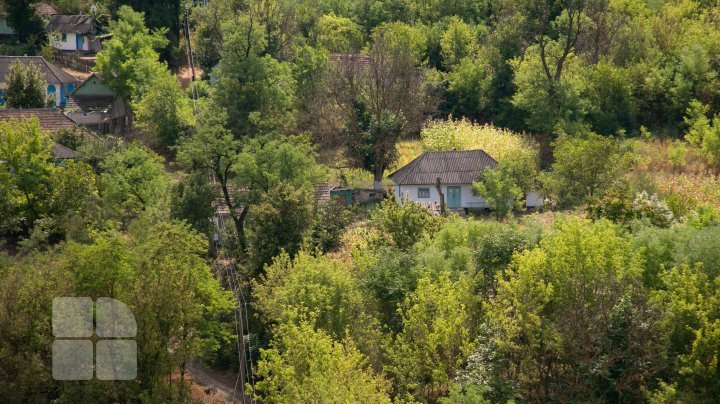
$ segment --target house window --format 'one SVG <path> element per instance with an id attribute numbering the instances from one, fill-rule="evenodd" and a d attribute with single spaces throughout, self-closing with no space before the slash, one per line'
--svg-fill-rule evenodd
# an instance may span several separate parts
<path id="1" fill-rule="evenodd" d="M 66 33 L 62 33 L 61 36 L 61 40 L 62 42 L 66 42 L 67 40 L 67 35 Z"/>
<path id="2" fill-rule="evenodd" d="M 418 188 L 418 198 L 430 198 L 430 189 L 428 188 Z"/>

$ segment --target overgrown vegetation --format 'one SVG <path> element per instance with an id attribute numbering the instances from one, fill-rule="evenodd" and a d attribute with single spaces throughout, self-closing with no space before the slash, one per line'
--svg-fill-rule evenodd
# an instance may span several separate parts
<path id="1" fill-rule="evenodd" d="M 0 121 L 0 401 L 145 401 L 156 402 L 193 401 L 188 374 L 196 361 L 237 376 L 239 394 L 265 402 L 715 402 L 720 394 L 720 180 L 720 10 L 713 1 L 372 1 L 215 0 L 190 10 L 191 45 L 180 40 L 181 10 L 191 2 L 98 1 L 96 5 L 69 0 L 53 2 L 65 12 L 95 12 L 110 34 L 95 66 L 108 85 L 128 103 L 134 140 L 69 131 L 47 134 L 36 119 Z M 52 298 L 62 296 L 113 297 L 125 303 L 137 318 L 138 373 L 136 381 L 57 381 L 52 378 Z M 320 192 L 329 181 L 351 188 L 388 188 L 387 174 L 425 152 L 484 149 L 499 164 L 476 177 L 472 189 L 490 205 L 492 214 L 463 217 L 395 198 L 354 206 Z M 44 105 L 45 84 L 38 71 L 14 65 L 8 83 L 8 106 L 29 108 Z M 32 1 L 4 2 L 22 47 L 42 47 Z M 190 55 L 203 74 L 185 90 L 174 72 Z M 540 213 L 525 212 L 522 200 L 531 191 L 546 197 Z M 53 153 L 54 140 L 79 152 L 76 159 L 60 160 Z"/>

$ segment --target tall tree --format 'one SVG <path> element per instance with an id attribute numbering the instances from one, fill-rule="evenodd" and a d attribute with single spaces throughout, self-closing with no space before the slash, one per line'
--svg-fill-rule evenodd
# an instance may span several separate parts
<path id="1" fill-rule="evenodd" d="M 213 102 L 202 104 L 196 129 L 193 134 L 180 140 L 177 150 L 177 159 L 181 166 L 203 175 L 212 174 L 220 189 L 225 204 L 233 221 L 241 249 L 246 250 L 245 221 L 250 208 L 239 201 L 231 181 L 233 174 L 233 166 L 241 160 L 242 145 L 225 126 L 227 122 L 227 114 Z"/>
<path id="2" fill-rule="evenodd" d="M 416 29 L 400 23 L 394 23 L 378 27 L 373 33 L 374 42 L 368 56 L 354 56 L 346 60 L 340 59 L 331 73 L 330 94 L 329 100 L 340 106 L 339 111 L 345 122 L 343 132 L 347 142 L 346 153 L 352 163 L 373 173 L 375 189 L 382 189 L 382 179 L 385 171 L 394 161 L 397 156 L 395 147 L 401 135 L 418 132 L 425 119 L 433 113 L 437 104 L 432 88 L 422 67 L 423 36 Z"/>
<path id="3" fill-rule="evenodd" d="M 42 20 L 37 15 L 34 6 L 40 0 L 4 0 L 4 6 L 7 13 L 7 24 L 14 29 L 18 39 L 22 42 L 31 41 L 35 44 L 41 44 L 44 40 L 44 29 Z"/>
<path id="4" fill-rule="evenodd" d="M 257 372 L 262 381 L 257 383 L 254 393 L 256 397 L 268 402 L 357 402 L 390 403 L 387 381 L 367 367 L 367 361 L 349 339 L 345 343 L 335 341 L 323 331 L 314 329 L 311 324 L 304 322 L 298 325 L 284 325 L 277 328 L 275 337 L 270 348 L 261 351 Z"/>
<path id="5" fill-rule="evenodd" d="M 103 50 L 97 54 L 97 70 L 103 77 L 105 82 L 120 96 L 128 100 L 139 100 L 142 90 L 164 69 L 164 65 L 158 62 L 159 55 L 156 50 L 167 44 L 163 29 L 152 31 L 146 27 L 144 14 L 133 11 L 130 7 L 124 6 L 117 10 L 117 19 L 110 22 L 109 30 L 112 34 L 111 38 L 103 44 Z"/>
<path id="6" fill-rule="evenodd" d="M 146 23 L 149 29 L 162 31 L 168 40 L 160 47 L 162 59 L 171 63 L 175 63 L 176 53 L 176 48 L 179 43 L 180 21 L 182 0 L 157 0 L 153 1 L 137 0 L 110 0 L 109 4 L 112 12 L 119 16 L 123 6 L 129 6 L 134 10 L 144 14 Z"/>
<path id="7" fill-rule="evenodd" d="M 33 64 L 24 64 L 17 60 L 11 66 L 9 74 L 7 78 L 7 101 L 8 107 L 24 109 L 25 108 L 42 108 L 46 106 L 46 100 L 45 79 L 44 75 L 38 66 Z"/>

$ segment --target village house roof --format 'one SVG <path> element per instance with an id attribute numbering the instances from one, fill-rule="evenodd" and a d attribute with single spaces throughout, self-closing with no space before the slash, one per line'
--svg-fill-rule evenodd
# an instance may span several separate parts
<path id="1" fill-rule="evenodd" d="M 60 68 L 48 62 L 42 56 L 0 56 L 0 82 L 4 83 L 6 78 L 10 74 L 11 67 L 16 60 L 18 60 L 25 65 L 35 65 L 39 67 L 41 71 L 45 76 L 46 83 L 51 84 L 65 84 L 78 82 L 78 80 Z"/>
<path id="2" fill-rule="evenodd" d="M 84 15 L 53 15 L 50 20 L 46 28 L 46 32 L 67 33 L 95 34 L 96 30 L 95 17 Z"/>
<path id="3" fill-rule="evenodd" d="M 370 64 L 370 59 L 369 55 L 363 54 L 333 54 L 329 55 L 329 61 L 336 63 L 346 69 L 350 69 L 355 70 L 362 68 L 367 68 Z"/>
<path id="4" fill-rule="evenodd" d="M 7 121 L 11 119 L 15 119 L 19 120 L 32 118 L 33 117 L 37 119 L 42 130 L 49 132 L 54 133 L 63 129 L 71 129 L 75 127 L 75 123 L 66 116 L 58 109 L 47 108 L 29 109 L 19 109 L 5 108 L 0 110 L 0 121 Z M 77 157 L 77 153 L 73 150 L 66 147 L 56 142 L 53 146 L 53 153 L 56 158 L 63 159 L 69 159 Z"/>
<path id="5" fill-rule="evenodd" d="M 425 185 L 434 184 L 438 178 L 445 184 L 469 184 L 477 180 L 483 170 L 487 168 L 495 168 L 499 164 L 492 157 L 482 150 L 469 150 L 465 151 L 453 151 L 427 152 L 418 157 L 405 166 L 390 174 L 389 178 L 399 185 Z"/>
<path id="6" fill-rule="evenodd" d="M 58 14 L 60 14 L 58 10 L 50 4 L 44 3 L 37 3 L 32 5 L 33 8 L 35 8 L 36 14 L 41 17 L 46 17 Z M 8 14 L 2 2 L 0 2 L 0 16 L 4 16 Z"/>

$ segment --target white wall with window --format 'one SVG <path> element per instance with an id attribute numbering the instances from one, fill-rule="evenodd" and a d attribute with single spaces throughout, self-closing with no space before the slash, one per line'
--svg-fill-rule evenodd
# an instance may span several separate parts
<path id="1" fill-rule="evenodd" d="M 440 198 L 434 184 L 430 185 L 395 185 L 395 194 L 399 201 L 410 200 L 421 203 L 440 203 Z M 477 197 L 472 193 L 472 184 L 443 184 L 441 186 L 447 203 L 448 193 L 448 187 L 460 187 L 460 208 L 486 208 L 490 207 L 485 202 L 483 198 Z"/>
<path id="2" fill-rule="evenodd" d="M 90 51 L 90 38 L 86 35 L 74 33 L 51 33 L 51 40 L 54 47 L 60 50 L 67 51 Z"/>

